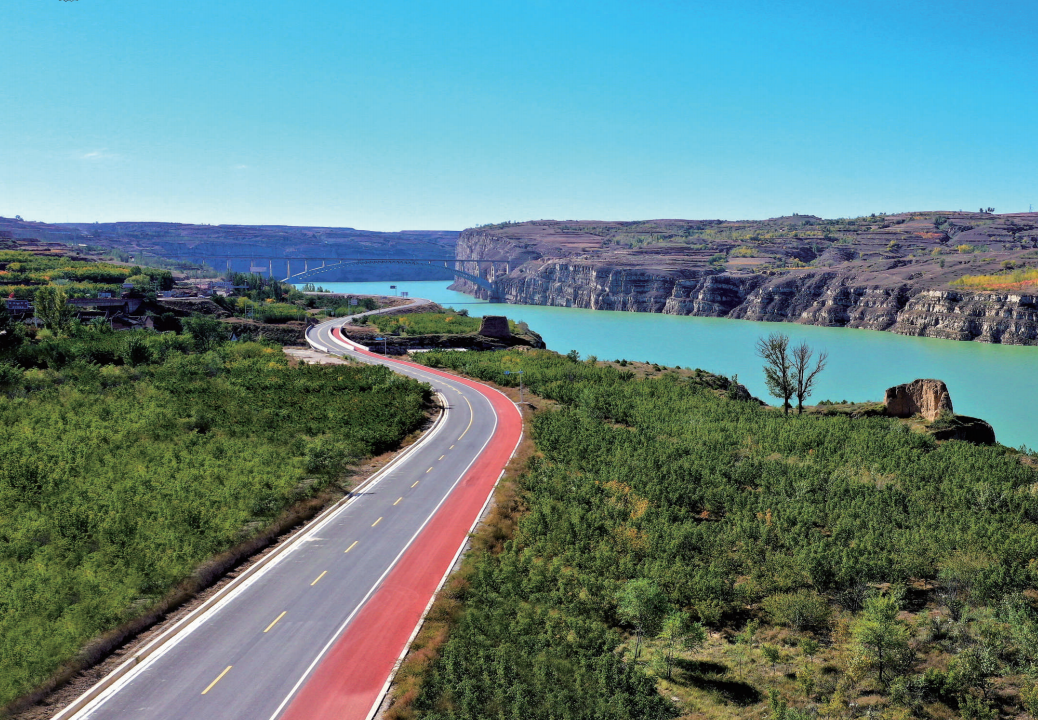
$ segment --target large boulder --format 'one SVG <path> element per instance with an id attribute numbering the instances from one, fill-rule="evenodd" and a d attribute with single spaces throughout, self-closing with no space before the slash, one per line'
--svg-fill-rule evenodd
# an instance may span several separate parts
<path id="1" fill-rule="evenodd" d="M 944 382 L 936 379 L 918 379 L 909 383 L 900 385 L 887 389 L 884 401 L 887 413 L 892 416 L 905 418 L 919 415 L 931 422 L 938 419 L 944 412 L 954 412 L 948 390 Z"/>
<path id="2" fill-rule="evenodd" d="M 504 316 L 483 316 L 478 334 L 484 337 L 503 339 L 509 339 L 511 335 L 507 318 Z"/>
<path id="3" fill-rule="evenodd" d="M 965 416 L 957 415 L 951 418 L 943 419 L 939 422 L 932 425 L 929 430 L 930 434 L 937 440 L 959 440 L 975 444 L 991 445 L 996 443 L 995 433 L 991 425 L 982 419 Z"/>

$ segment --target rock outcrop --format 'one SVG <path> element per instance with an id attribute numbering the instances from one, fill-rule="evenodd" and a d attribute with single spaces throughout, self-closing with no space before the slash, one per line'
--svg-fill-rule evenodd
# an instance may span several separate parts
<path id="1" fill-rule="evenodd" d="M 481 321 L 481 325 L 478 334 L 484 337 L 501 339 L 506 340 L 511 338 L 511 333 L 509 329 L 508 321 L 505 316 L 484 316 Z"/>
<path id="2" fill-rule="evenodd" d="M 958 440 L 975 444 L 993 445 L 996 441 L 995 433 L 991 425 L 982 419 L 957 415 L 947 420 L 936 423 L 927 430 L 936 440 Z"/>
<path id="3" fill-rule="evenodd" d="M 1038 296 L 1018 293 L 975 293 L 947 290 L 921 290 L 906 286 L 856 285 L 852 278 L 829 272 L 805 273 L 775 279 L 759 275 L 738 275 L 696 270 L 682 278 L 634 269 L 612 268 L 556 261 L 542 265 L 536 273 L 498 279 L 501 295 L 507 303 L 729 318 L 891 331 L 903 335 L 1021 345 L 1038 345 Z M 479 289 L 459 283 L 456 288 L 479 295 Z"/>
<path id="4" fill-rule="evenodd" d="M 919 415 L 931 422 L 940 418 L 942 414 L 954 412 L 948 389 L 943 381 L 932 379 L 918 379 L 908 383 L 892 387 L 886 391 L 884 403 L 888 415 L 904 418 Z"/>

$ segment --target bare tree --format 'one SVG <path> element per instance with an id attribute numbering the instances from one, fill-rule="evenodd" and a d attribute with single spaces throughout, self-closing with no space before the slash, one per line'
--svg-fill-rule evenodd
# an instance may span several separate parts
<path id="1" fill-rule="evenodd" d="M 810 369 L 811 362 L 814 352 L 805 341 L 793 348 L 791 361 L 795 387 L 794 394 L 798 400 L 798 415 L 802 413 L 803 407 L 803 400 L 811 394 L 818 375 L 826 366 L 828 355 L 826 351 L 820 351 L 814 369 Z"/>
<path id="2" fill-rule="evenodd" d="M 789 336 L 779 333 L 772 333 L 767 338 L 759 337 L 756 346 L 756 354 L 765 361 L 764 370 L 767 388 L 772 395 L 783 400 L 783 408 L 786 415 L 791 407 L 789 401 L 796 391 L 796 385 L 792 370 L 792 363 L 789 353 Z"/>

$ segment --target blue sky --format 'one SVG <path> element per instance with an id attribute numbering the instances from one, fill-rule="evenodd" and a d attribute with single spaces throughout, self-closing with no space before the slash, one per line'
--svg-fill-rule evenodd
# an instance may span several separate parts
<path id="1" fill-rule="evenodd" d="M 371 229 L 459 229 L 481 223 L 529 219 L 760 218 L 796 212 L 833 217 L 906 210 L 993 207 L 1000 212 L 1038 207 L 1038 4 L 1031 2 L 696 3 L 664 1 L 396 2 L 185 0 L 163 3 L 122 0 L 8 0 L 0 9 L 4 46 L 0 78 L 0 215 L 55 222 L 137 220 L 224 223 L 340 225 Z"/>

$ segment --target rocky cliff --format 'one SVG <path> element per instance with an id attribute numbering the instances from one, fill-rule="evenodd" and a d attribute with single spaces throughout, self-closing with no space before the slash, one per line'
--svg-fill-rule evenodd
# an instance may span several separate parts
<path id="1" fill-rule="evenodd" d="M 953 407 L 948 389 L 944 381 L 933 379 L 918 379 L 911 382 L 888 388 L 885 394 L 884 403 L 887 414 L 896 417 L 911 417 L 917 413 L 932 423 L 946 413 L 953 413 Z"/>
<path id="2" fill-rule="evenodd" d="M 607 241 L 619 223 L 536 223 L 464 231 L 458 242 L 457 257 L 485 261 L 460 263 L 458 267 L 493 282 L 501 299 L 510 303 L 674 314 L 886 330 L 906 335 L 1012 344 L 1038 345 L 1038 287 L 1026 284 L 990 292 L 952 284 L 968 272 L 1006 272 L 1006 268 L 1026 268 L 1038 242 L 1038 227 L 1009 219 L 1016 235 L 1001 237 L 1001 227 L 992 222 L 987 237 L 1006 241 L 984 245 L 984 256 L 955 249 L 964 232 L 977 243 L 978 229 L 938 233 L 896 222 L 897 236 L 883 228 L 842 235 L 827 230 L 829 237 L 805 240 L 803 228 L 788 237 L 758 241 L 727 240 L 714 221 L 689 233 L 687 242 L 680 243 L 675 224 L 693 221 L 659 221 L 672 233 L 663 242 L 625 247 Z M 489 293 L 464 280 L 453 287 L 486 298 Z M 955 220 L 946 220 L 938 224 L 952 231 Z"/>

